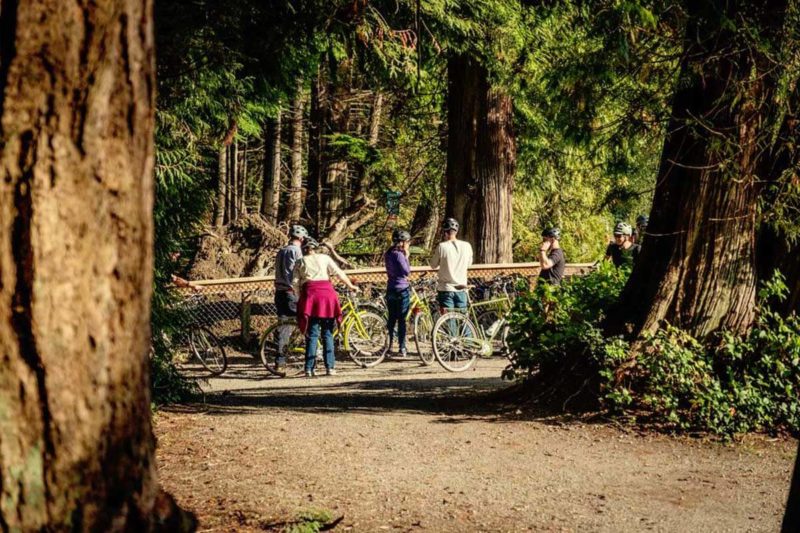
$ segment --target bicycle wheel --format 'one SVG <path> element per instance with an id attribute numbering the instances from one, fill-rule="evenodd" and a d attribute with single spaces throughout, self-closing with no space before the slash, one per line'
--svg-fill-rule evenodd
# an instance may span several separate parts
<path id="1" fill-rule="evenodd" d="M 359 311 L 347 320 L 343 334 L 344 344 L 349 356 L 355 363 L 364 368 L 372 367 L 382 362 L 388 349 L 388 330 L 385 318 L 373 312 Z"/>
<path id="2" fill-rule="evenodd" d="M 305 362 L 305 339 L 295 324 L 276 322 L 263 333 L 260 343 L 260 358 L 262 363 L 269 372 L 275 375 L 283 377 L 287 375 L 292 375 L 303 371 Z M 280 328 L 285 326 L 293 328 L 284 349 L 285 363 L 283 369 L 279 369 L 277 364 Z"/>
<path id="3" fill-rule="evenodd" d="M 431 365 L 435 362 L 435 357 L 433 351 L 432 340 L 433 320 L 431 315 L 426 312 L 421 312 L 415 315 L 413 329 L 414 340 L 418 355 L 422 363 L 427 366 Z"/>
<path id="4" fill-rule="evenodd" d="M 447 370 L 453 372 L 460 372 L 469 369 L 474 363 L 481 350 L 482 344 L 479 338 L 479 331 L 465 313 L 457 312 L 447 312 L 438 318 L 434 326 L 432 336 L 433 351 L 437 361 Z"/>
<path id="5" fill-rule="evenodd" d="M 210 372 L 212 376 L 217 376 L 222 374 L 227 368 L 227 357 L 224 349 L 219 339 L 210 331 L 204 327 L 194 327 L 190 329 L 189 338 L 189 345 L 192 352 L 206 370 Z"/>

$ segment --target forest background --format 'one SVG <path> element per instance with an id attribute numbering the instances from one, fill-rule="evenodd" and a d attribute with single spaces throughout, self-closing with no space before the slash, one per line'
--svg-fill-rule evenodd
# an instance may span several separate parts
<path id="1" fill-rule="evenodd" d="M 177 271 L 193 279 L 267 274 L 289 224 L 300 222 L 352 264 L 379 264 L 394 227 L 411 230 L 415 262 L 425 262 L 444 216 L 455 216 L 483 264 L 535 260 L 543 227 L 559 226 L 568 262 L 600 260 L 614 224 L 646 213 L 651 216 L 641 255 L 630 275 L 601 272 L 560 292 L 521 300 L 513 319 L 519 356 L 513 375 L 534 375 L 571 399 L 588 389 L 611 409 L 645 408 L 671 423 L 728 433 L 800 427 L 798 317 L 800 279 L 796 243 L 800 228 L 800 182 L 796 155 L 800 46 L 797 2 L 773 0 L 759 5 L 744 1 L 602 0 L 591 1 L 441 0 L 242 1 L 160 2 L 155 13 L 158 53 L 154 341 L 163 361 L 170 359 L 159 339 L 176 322 L 169 312 L 169 275 Z M 564 385 L 562 375 L 576 376 L 576 384 Z"/>

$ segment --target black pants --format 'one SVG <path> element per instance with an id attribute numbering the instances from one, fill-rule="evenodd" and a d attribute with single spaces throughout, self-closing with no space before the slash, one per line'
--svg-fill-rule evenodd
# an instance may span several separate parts
<path id="1" fill-rule="evenodd" d="M 295 317 L 297 314 L 297 308 L 298 296 L 292 291 L 280 290 L 276 290 L 275 295 L 275 303 L 277 310 L 277 315 L 280 317 Z"/>

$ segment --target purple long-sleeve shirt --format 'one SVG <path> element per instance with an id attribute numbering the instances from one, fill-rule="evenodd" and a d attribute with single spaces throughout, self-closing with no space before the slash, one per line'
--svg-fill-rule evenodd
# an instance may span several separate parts
<path id="1" fill-rule="evenodd" d="M 396 248 L 391 248 L 384 256 L 386 269 L 388 277 L 387 289 L 397 291 L 405 289 L 409 287 L 408 275 L 410 274 L 410 265 L 408 259 L 402 251 Z"/>

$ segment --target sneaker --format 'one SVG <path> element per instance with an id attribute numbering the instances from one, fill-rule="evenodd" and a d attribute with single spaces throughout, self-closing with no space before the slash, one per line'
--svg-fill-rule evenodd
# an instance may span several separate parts
<path id="1" fill-rule="evenodd" d="M 336 373 L 338 372 L 334 369 L 332 368 L 326 370 L 326 375 L 331 376 L 338 374 Z"/>
<path id="2" fill-rule="evenodd" d="M 305 371 L 304 373 L 305 377 L 310 378 L 316 377 L 315 371 L 311 370 L 313 371 Z"/>
<path id="3" fill-rule="evenodd" d="M 408 353 L 406 348 L 401 348 L 398 353 L 401 358 L 404 358 L 408 356 Z"/>

